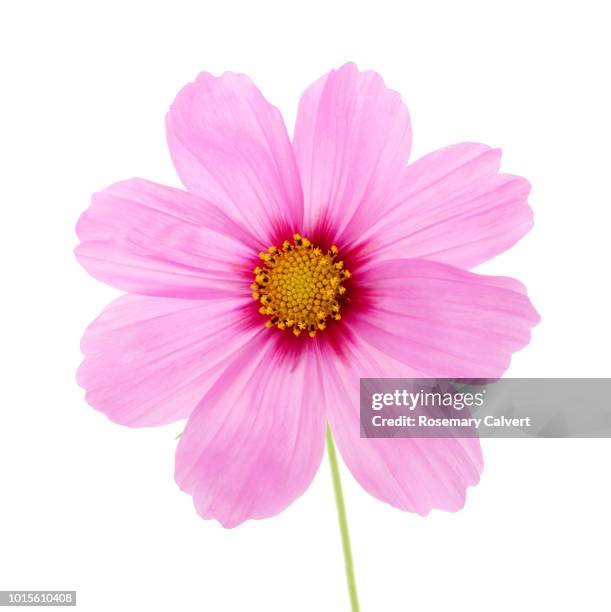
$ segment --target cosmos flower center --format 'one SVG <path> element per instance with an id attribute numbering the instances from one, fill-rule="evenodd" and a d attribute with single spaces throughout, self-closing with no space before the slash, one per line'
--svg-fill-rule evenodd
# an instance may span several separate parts
<path id="1" fill-rule="evenodd" d="M 263 263 L 254 269 L 255 281 L 251 286 L 253 292 L 252 297 L 261 303 L 259 313 L 269 316 L 265 325 L 283 330 L 291 328 L 294 335 L 298 336 L 305 331 L 312 339 L 317 332 L 326 329 L 329 318 L 337 321 L 341 319 L 341 306 L 346 289 L 342 283 L 352 275 L 344 266 L 343 261 L 338 260 L 338 248 L 333 246 L 325 252 L 304 237 L 294 233 L 293 241 L 285 240 L 281 247 L 269 246 L 268 251 L 258 254 Z"/>

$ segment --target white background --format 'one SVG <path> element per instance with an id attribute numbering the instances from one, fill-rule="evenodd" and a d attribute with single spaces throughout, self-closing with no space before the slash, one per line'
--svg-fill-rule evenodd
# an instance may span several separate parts
<path id="1" fill-rule="evenodd" d="M 414 136 L 413 158 L 455 141 L 474 140 L 504 148 L 503 170 L 530 179 L 536 227 L 522 243 L 479 270 L 515 276 L 524 281 L 543 318 L 530 346 L 515 357 L 508 376 L 609 376 L 610 155 L 609 24 L 604 2 L 420 2 L 417 8 L 406 2 L 167 2 L 13 2 L 0 7 L 0 250 L 1 264 L 0 589 L 76 589 L 81 610 L 340 611 L 349 609 L 327 460 L 307 493 L 276 519 L 248 523 L 232 531 L 198 518 L 187 495 L 173 481 L 173 455 L 181 423 L 159 429 L 133 430 L 115 425 L 86 405 L 74 378 L 82 330 L 117 292 L 94 281 L 76 264 L 74 224 L 93 191 L 132 175 L 178 186 L 165 144 L 163 117 L 177 90 L 203 69 L 219 74 L 227 69 L 248 73 L 293 126 L 299 93 L 318 76 L 348 60 L 381 73 L 410 107 Z M 466 509 L 456 514 L 434 512 L 427 518 L 402 513 L 372 499 L 343 471 L 363 612 L 466 610 L 609 610 L 608 572 L 611 446 L 608 440 L 483 441 L 486 465 L 481 484 L 469 492 Z"/>

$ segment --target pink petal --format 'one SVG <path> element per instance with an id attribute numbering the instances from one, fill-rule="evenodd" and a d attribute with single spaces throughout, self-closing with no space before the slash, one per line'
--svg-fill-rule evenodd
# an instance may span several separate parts
<path id="1" fill-rule="evenodd" d="M 188 190 L 219 205 L 228 214 L 244 223 L 258 236 L 270 245 L 275 232 L 291 233 L 301 227 L 303 216 L 303 200 L 299 178 L 288 135 L 280 113 L 276 108 L 269 104 L 247 76 L 228 72 L 217 78 L 207 73 L 201 73 L 194 82 L 184 87 L 179 93 L 166 118 L 167 137 L 171 155 L 180 178 Z"/>
<path id="2" fill-rule="evenodd" d="M 130 292 L 160 296 L 205 299 L 249 294 L 250 259 L 262 245 L 251 234 L 213 205 L 186 192 L 139 179 L 131 179 L 111 186 L 93 196 L 92 203 L 79 220 L 77 230 L 81 243 L 75 251 L 78 260 L 94 277 L 113 286 Z"/>
<path id="3" fill-rule="evenodd" d="M 312 344 L 307 351 L 293 353 L 278 341 L 280 332 L 263 330 L 260 337 L 240 351 L 191 416 L 178 446 L 176 457 L 176 480 L 182 489 L 192 495 L 198 512 L 204 518 L 215 518 L 225 527 L 233 527 L 248 519 L 260 519 L 279 513 L 304 492 L 310 483 L 319 465 L 324 447 L 325 419 L 319 393 L 319 370 Z"/>
<path id="4" fill-rule="evenodd" d="M 530 185 L 521 177 L 498 173 L 501 152 L 478 143 L 461 143 L 434 152 L 409 165 L 401 185 L 395 196 L 395 203 L 382 220 L 360 238 L 369 253 L 380 259 L 388 259 L 404 257 L 429 259 L 467 268 L 480 264 L 509 248 L 527 233 L 532 226 L 532 212 L 527 203 Z"/>
<path id="5" fill-rule="evenodd" d="M 361 72 L 352 64 L 348 64 L 324 76 L 305 91 L 300 101 L 294 136 L 293 146 L 303 185 L 306 215 L 306 231 L 313 232 L 320 229 L 331 233 L 331 240 L 349 241 L 355 238 L 380 217 L 400 183 L 411 145 L 411 130 L 408 112 L 397 93 L 386 88 L 382 79 L 376 72 Z"/>
<path id="6" fill-rule="evenodd" d="M 324 370 L 327 376 L 325 384 L 325 400 L 329 410 L 329 419 L 334 438 L 346 464 L 358 482 L 373 496 L 400 509 L 425 515 L 432 509 L 456 511 L 464 506 L 467 487 L 477 484 L 484 465 L 478 439 L 461 438 L 433 439 L 402 438 L 392 439 L 369 439 L 360 437 L 359 396 L 359 378 L 364 377 L 377 377 L 394 378 L 419 377 L 420 373 L 399 362 L 357 338 L 344 341 L 341 359 L 326 353 Z"/>
<path id="7" fill-rule="evenodd" d="M 539 316 L 531 304 L 522 285 L 512 279 L 479 275 L 436 262 L 414 259 L 402 259 L 376 263 L 360 271 L 359 284 L 354 293 L 364 301 L 361 309 L 357 309 L 350 327 L 368 343 L 403 363 L 430 377 L 498 377 L 508 368 L 512 353 L 525 346 L 530 341 L 530 330 L 539 320 Z"/>
<path id="8" fill-rule="evenodd" d="M 86 399 L 88 403 L 108 416 L 112 421 L 131 426 L 146 426 L 161 425 L 187 417 L 216 379 L 235 351 L 248 344 L 261 327 L 251 325 L 252 315 L 245 299 L 199 300 L 188 300 L 131 295 L 126 295 L 112 302 L 86 330 L 81 345 L 85 357 L 77 375 L 78 383 L 86 389 Z"/>

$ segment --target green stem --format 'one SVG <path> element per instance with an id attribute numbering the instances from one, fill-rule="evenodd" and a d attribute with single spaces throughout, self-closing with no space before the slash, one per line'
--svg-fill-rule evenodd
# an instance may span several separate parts
<path id="1" fill-rule="evenodd" d="M 344 499 L 336 451 L 330 427 L 327 423 L 326 437 L 328 454 L 331 470 L 336 504 L 344 557 L 347 583 L 352 612 L 359 612 L 359 607 L 350 540 Z"/>

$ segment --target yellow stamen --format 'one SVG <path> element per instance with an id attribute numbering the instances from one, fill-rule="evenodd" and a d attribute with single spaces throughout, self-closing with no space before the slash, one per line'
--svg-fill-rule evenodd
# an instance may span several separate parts
<path id="1" fill-rule="evenodd" d="M 327 318 L 338 321 L 342 318 L 339 313 L 346 294 L 346 287 L 341 283 L 352 276 L 344 266 L 344 262 L 336 260 L 338 253 L 337 247 L 333 246 L 325 253 L 307 238 L 295 233 L 292 242 L 284 240 L 281 250 L 275 246 L 268 247 L 267 252 L 261 252 L 259 256 L 263 263 L 254 269 L 255 281 L 251 286 L 252 297 L 260 302 L 259 313 L 268 317 L 265 326 L 269 328 L 292 329 L 294 336 L 299 336 L 305 331 L 309 337 L 314 338 L 318 332 L 327 329 Z"/>

